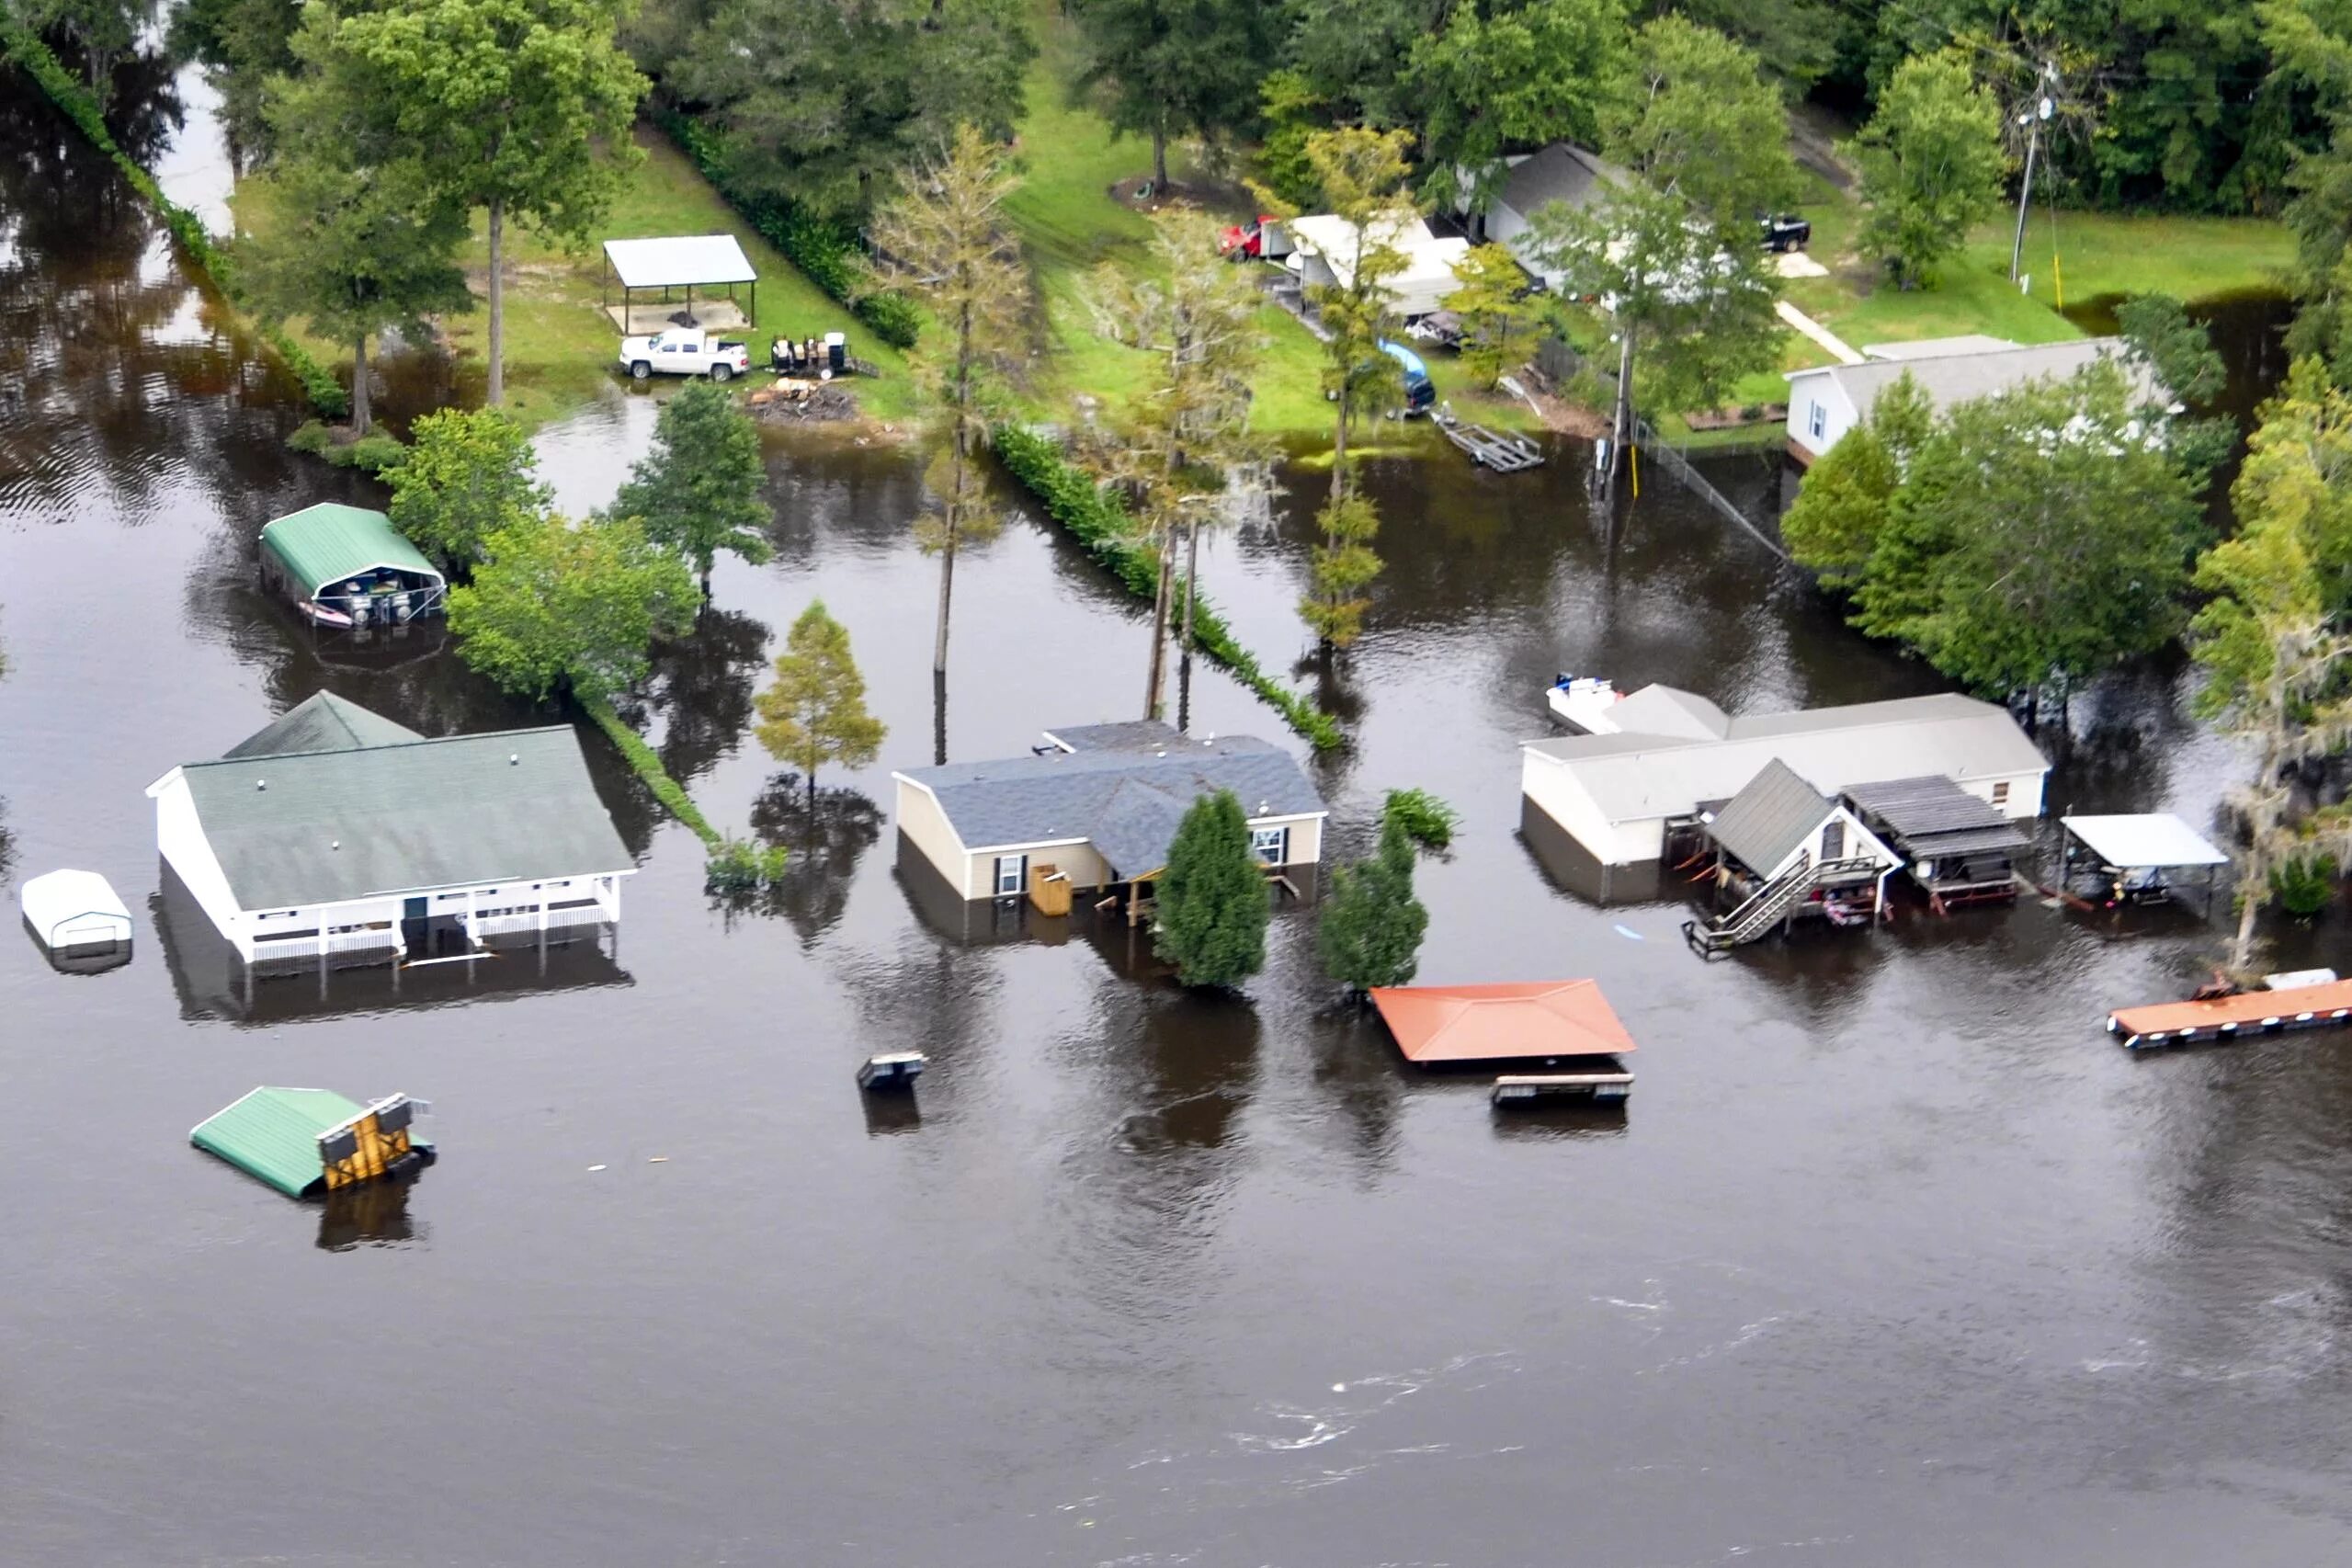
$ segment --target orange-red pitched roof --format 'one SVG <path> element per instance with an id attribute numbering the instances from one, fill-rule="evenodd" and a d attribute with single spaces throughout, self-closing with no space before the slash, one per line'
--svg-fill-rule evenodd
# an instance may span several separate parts
<path id="1" fill-rule="evenodd" d="M 1584 980 L 1466 985 L 1374 988 L 1369 994 L 1406 1058 L 1417 1062 L 1460 1062 L 1627 1053 L 1637 1048 L 1594 981 Z"/>

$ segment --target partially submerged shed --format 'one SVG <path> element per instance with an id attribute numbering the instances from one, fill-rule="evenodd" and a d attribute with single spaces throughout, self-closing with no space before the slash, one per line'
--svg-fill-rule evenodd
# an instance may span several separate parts
<path id="1" fill-rule="evenodd" d="M 383 512 L 333 503 L 320 503 L 271 521 L 261 532 L 261 566 L 264 582 L 284 594 L 314 626 L 338 630 L 402 625 L 443 612 L 447 587 L 444 574 L 394 528 Z"/>
<path id="2" fill-rule="evenodd" d="M 20 888 L 20 909 L 28 926 L 53 960 L 121 960 L 129 958 L 134 930 L 130 914 L 103 875 L 85 870 L 61 869 L 30 879 Z"/>
<path id="3" fill-rule="evenodd" d="M 1913 879 L 1929 893 L 1931 905 L 1939 911 L 1949 903 L 2014 897 L 2020 883 L 2014 866 L 2017 854 L 2030 845 L 2029 837 L 2005 815 L 1946 776 L 1924 776 L 1853 784 L 1845 790 L 1845 799 L 1865 823 L 1901 855 Z"/>
<path id="4" fill-rule="evenodd" d="M 291 1197 L 307 1197 L 382 1177 L 407 1176 L 435 1158 L 430 1142 L 415 1133 L 412 1124 L 417 1103 L 398 1093 L 363 1107 L 330 1090 L 265 1086 L 255 1089 L 191 1130 L 190 1142 Z"/>
<path id="5" fill-rule="evenodd" d="M 750 303 L 742 323 L 748 327 L 756 318 L 756 272 L 732 233 L 608 240 L 603 245 L 606 266 L 604 305 L 608 314 L 615 314 L 609 301 L 610 285 L 619 281 L 624 301 L 614 319 L 624 334 L 631 332 L 634 292 L 659 290 L 665 304 L 671 289 L 684 289 L 686 324 L 693 325 L 693 290 L 699 286 L 709 289 L 723 286 L 731 301 L 736 284 L 750 284 Z"/>
<path id="6" fill-rule="evenodd" d="M 1592 979 L 1572 981 L 1375 988 L 1369 994 L 1405 1058 L 1423 1066 L 1502 1065 L 1540 1066 L 1546 1071 L 1498 1075 L 1491 1097 L 1498 1108 L 1559 1097 L 1622 1102 L 1629 1095 L 1634 1076 L 1620 1059 L 1636 1045 Z"/>

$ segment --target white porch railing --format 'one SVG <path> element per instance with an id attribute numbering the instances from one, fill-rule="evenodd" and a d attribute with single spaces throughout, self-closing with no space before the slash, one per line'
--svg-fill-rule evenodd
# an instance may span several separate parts
<path id="1" fill-rule="evenodd" d="M 315 957 L 322 953 L 332 954 L 398 949 L 401 939 L 397 927 L 327 934 L 323 948 L 317 933 L 262 936 L 255 938 L 254 956 L 256 960 Z"/>
<path id="2" fill-rule="evenodd" d="M 476 937 L 520 933 L 535 934 L 541 928 L 539 912 L 535 910 L 513 915 L 477 917 L 472 926 Z M 609 918 L 600 906 L 591 903 L 573 907 L 551 908 L 546 911 L 545 930 L 553 931 L 602 925 Z"/>

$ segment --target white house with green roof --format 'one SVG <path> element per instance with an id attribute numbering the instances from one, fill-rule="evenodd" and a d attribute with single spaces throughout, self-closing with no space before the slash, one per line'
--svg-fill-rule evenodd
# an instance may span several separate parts
<path id="1" fill-rule="evenodd" d="M 179 765 L 146 790 L 156 804 L 158 850 L 189 893 L 247 963 L 350 954 L 419 956 L 452 945 L 468 953 L 508 940 L 529 943 L 590 935 L 619 921 L 621 881 L 636 868 L 595 790 L 574 732 L 569 725 L 429 739 L 333 694 L 318 693 L 216 759 Z"/>
<path id="2" fill-rule="evenodd" d="M 260 555 L 263 581 L 287 597 L 304 618 L 321 628 L 358 631 L 398 626 L 444 613 L 447 586 L 444 574 L 392 527 L 384 512 L 324 502 L 276 519 L 262 528 Z"/>

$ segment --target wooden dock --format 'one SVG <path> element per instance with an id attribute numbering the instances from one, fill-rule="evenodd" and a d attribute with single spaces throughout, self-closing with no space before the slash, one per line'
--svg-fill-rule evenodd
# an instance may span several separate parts
<path id="1" fill-rule="evenodd" d="M 2167 1003 L 2118 1009 L 2109 1014 L 2107 1028 L 2126 1049 L 2138 1050 L 2233 1039 L 2289 1030 L 2343 1026 L 2352 1021 L 2352 980 L 2328 983 L 2248 992 L 2210 1000 Z"/>
<path id="2" fill-rule="evenodd" d="M 1524 436 L 1501 434 L 1483 426 L 1464 423 L 1442 410 L 1435 416 L 1435 423 L 1451 443 L 1470 456 L 1475 463 L 1499 472 L 1519 472 L 1540 465 L 1545 460 L 1536 442 Z"/>

